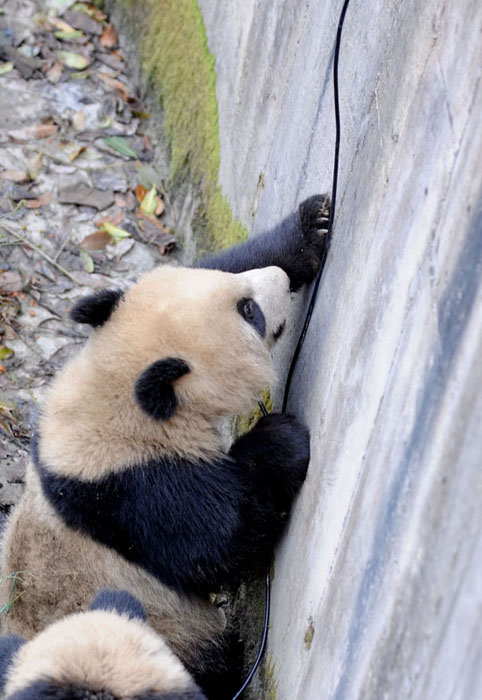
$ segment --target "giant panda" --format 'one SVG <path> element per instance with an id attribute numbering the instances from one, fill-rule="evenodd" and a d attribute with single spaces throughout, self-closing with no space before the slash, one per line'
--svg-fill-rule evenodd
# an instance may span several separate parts
<path id="1" fill-rule="evenodd" d="M 0 639 L 0 693 L 7 700 L 206 700 L 205 696 L 162 638 L 146 625 L 146 613 L 138 600 L 127 592 L 103 590 L 93 600 L 88 611 L 74 613 L 50 625 L 27 642 L 18 635 L 8 635 Z"/>
<path id="2" fill-rule="evenodd" d="M 314 278 L 325 250 L 329 207 L 328 196 L 313 196 L 276 229 L 232 249 L 207 258 L 193 268 L 163 266 L 146 274 L 129 291 L 103 290 L 78 301 L 70 312 L 75 322 L 90 324 L 94 330 L 82 350 L 65 365 L 46 393 L 32 445 L 32 458 L 27 471 L 25 493 L 8 521 L 2 549 L 0 602 L 9 608 L 3 627 L 28 639 L 62 616 L 84 609 L 99 588 L 126 589 L 138 598 L 147 611 L 149 624 L 158 631 L 204 689 L 221 687 L 218 677 L 228 666 L 224 611 L 213 603 L 210 594 L 236 581 L 254 563 L 267 561 L 281 532 L 294 497 L 303 482 L 309 461 L 309 437 L 307 429 L 291 415 L 274 414 L 261 418 L 254 428 L 227 447 L 220 428 L 223 417 L 245 412 L 273 378 L 269 352 L 283 331 L 291 299 L 290 293 Z M 14 590 L 7 578 L 16 571 Z"/>

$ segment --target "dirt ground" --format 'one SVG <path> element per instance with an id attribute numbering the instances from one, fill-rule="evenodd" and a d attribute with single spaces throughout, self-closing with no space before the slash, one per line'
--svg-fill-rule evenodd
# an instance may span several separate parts
<path id="1" fill-rule="evenodd" d="M 118 42 L 116 30 L 92 3 L 57 0 L 0 0 L 0 514 L 5 515 L 21 495 L 32 427 L 44 385 L 83 340 L 87 331 L 68 320 L 68 311 L 76 298 L 101 287 L 124 287 L 157 264 L 182 257 L 172 228 L 176 223 L 176 213 L 165 190 L 167 159 Z"/>

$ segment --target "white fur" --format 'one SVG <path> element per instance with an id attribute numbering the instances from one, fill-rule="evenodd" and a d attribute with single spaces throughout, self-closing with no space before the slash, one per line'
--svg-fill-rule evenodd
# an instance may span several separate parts
<path id="1" fill-rule="evenodd" d="M 95 689 L 106 689 L 120 698 L 126 698 L 148 691 L 183 691 L 194 683 L 188 673 L 160 636 L 154 633 L 145 622 L 109 611 L 95 610 L 71 615 L 49 626 L 21 648 L 16 654 L 7 675 L 5 690 L 7 695 L 21 689 L 38 680 L 49 679 L 66 683 L 74 683 Z"/>

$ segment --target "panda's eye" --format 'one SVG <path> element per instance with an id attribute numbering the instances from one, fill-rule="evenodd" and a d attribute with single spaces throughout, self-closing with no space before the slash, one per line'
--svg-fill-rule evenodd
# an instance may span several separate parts
<path id="1" fill-rule="evenodd" d="M 237 309 L 240 314 L 248 323 L 254 327 L 261 337 L 265 337 L 266 327 L 266 323 L 264 315 L 260 307 L 253 299 L 247 298 L 240 299 L 237 304 Z"/>
<path id="2" fill-rule="evenodd" d="M 254 319 L 255 311 L 254 304 L 253 300 L 248 300 L 244 302 L 244 303 L 242 311 L 242 314 L 246 320 L 252 320 Z"/>

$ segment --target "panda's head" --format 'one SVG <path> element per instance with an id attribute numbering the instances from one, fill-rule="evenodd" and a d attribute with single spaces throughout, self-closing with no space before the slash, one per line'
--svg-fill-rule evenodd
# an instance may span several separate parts
<path id="1" fill-rule="evenodd" d="M 204 696 L 180 661 L 169 649 L 162 638 L 146 625 L 144 608 L 132 595 L 122 591 L 102 591 L 94 600 L 89 611 L 68 616 L 48 627 L 27 643 L 15 634 L 0 638 L 0 693 L 8 700 L 143 700 L 206 700 Z"/>
<path id="2" fill-rule="evenodd" d="M 83 446 L 99 443 L 111 444 L 111 437 L 116 435 L 115 456 L 125 464 L 126 453 L 130 450 L 139 455 L 142 443 L 176 444 L 176 449 L 189 453 L 186 441 L 204 440 L 198 419 L 211 420 L 248 411 L 263 389 L 274 379 L 271 363 L 270 349 L 282 332 L 290 307 L 289 278 L 279 267 L 269 267 L 236 274 L 212 270 L 164 266 L 147 273 L 127 292 L 104 290 L 79 300 L 70 312 L 75 321 L 89 324 L 95 329 L 83 350 L 55 381 L 46 401 L 47 419 L 41 425 L 41 450 L 47 463 L 52 465 L 69 462 L 77 451 L 71 440 L 60 458 L 61 435 L 74 423 L 81 432 Z M 45 446 L 50 434 L 50 444 L 56 444 L 56 455 Z"/>

